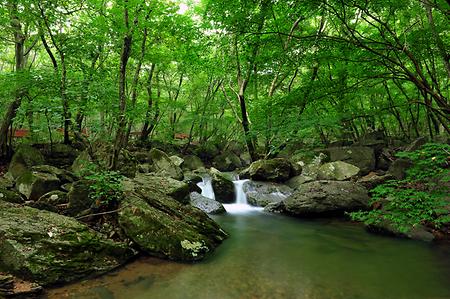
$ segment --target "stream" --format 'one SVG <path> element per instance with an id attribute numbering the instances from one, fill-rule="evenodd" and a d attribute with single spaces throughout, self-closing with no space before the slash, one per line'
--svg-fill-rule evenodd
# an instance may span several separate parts
<path id="1" fill-rule="evenodd" d="M 392 238 L 368 234 L 362 226 L 337 220 L 304 220 L 278 215 L 266 214 L 261 209 L 250 207 L 238 192 L 236 204 L 225 205 L 228 214 L 212 217 L 231 235 L 207 260 L 194 264 L 183 264 L 146 257 L 141 258 L 113 273 L 97 278 L 54 289 L 48 292 L 48 298 L 99 299 L 127 299 L 216 298 L 220 299 L 235 298 L 361 299 L 416 299 L 439 299 L 450 298 L 450 247 L 433 245 L 415 241 Z M 240 181 L 234 183 L 238 191 L 240 187 Z"/>

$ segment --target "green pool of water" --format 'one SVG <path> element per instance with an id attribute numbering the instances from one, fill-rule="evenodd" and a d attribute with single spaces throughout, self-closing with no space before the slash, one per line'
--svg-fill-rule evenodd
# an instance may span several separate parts
<path id="1" fill-rule="evenodd" d="M 164 261 L 152 258 L 142 258 L 112 274 L 49 291 L 48 298 L 152 299 L 191 298 L 216 298 L 221 299 L 236 298 L 367 299 L 402 299 L 439 299 L 450 298 L 450 249 L 445 246 L 431 245 L 419 242 L 372 235 L 365 232 L 362 227 L 337 221 L 309 221 L 255 212 L 246 214 L 218 216 L 214 218 L 232 235 L 213 255 L 203 262 L 195 264 L 183 264 Z"/>

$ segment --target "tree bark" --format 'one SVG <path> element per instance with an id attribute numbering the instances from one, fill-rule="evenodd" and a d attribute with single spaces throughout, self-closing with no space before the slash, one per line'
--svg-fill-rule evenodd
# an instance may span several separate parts
<path id="1" fill-rule="evenodd" d="M 110 167 L 112 170 L 116 170 L 118 166 L 118 161 L 119 155 L 123 145 L 125 128 L 126 128 L 126 104 L 127 100 L 126 89 L 126 73 L 128 61 L 131 53 L 132 37 L 132 33 L 130 28 L 129 15 L 128 4 L 128 0 L 124 0 L 124 21 L 127 31 L 123 38 L 121 54 L 120 58 L 119 77 L 119 116 L 118 127 L 116 133 L 113 151 L 110 162 Z"/>
<path id="2" fill-rule="evenodd" d="M 18 80 L 18 75 L 24 68 L 24 60 L 25 62 L 24 53 L 24 45 L 26 37 L 22 32 L 22 25 L 17 15 L 18 11 L 17 4 L 8 2 L 8 4 L 10 11 L 10 23 L 13 30 L 15 49 L 15 64 L 16 80 Z M 2 122 L 0 126 L 0 157 L 7 156 L 9 155 L 11 150 L 8 145 L 8 130 L 12 125 L 14 117 L 16 116 L 17 110 L 20 107 L 23 95 L 23 91 L 20 86 L 16 86 L 15 94 L 15 98 L 10 104 L 7 109 Z"/>

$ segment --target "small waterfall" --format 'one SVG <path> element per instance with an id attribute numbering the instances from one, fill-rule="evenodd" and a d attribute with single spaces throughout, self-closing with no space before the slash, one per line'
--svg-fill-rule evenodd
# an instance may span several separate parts
<path id="1" fill-rule="evenodd" d="M 197 183 L 197 186 L 202 190 L 201 195 L 208 198 L 215 200 L 215 196 L 214 191 L 212 185 L 211 178 L 207 176 L 203 177 L 202 178 L 202 182 Z"/>
<path id="2" fill-rule="evenodd" d="M 236 204 L 247 204 L 247 197 L 243 189 L 243 185 L 248 181 L 249 181 L 248 179 L 244 180 L 238 180 L 240 179 L 233 181 L 235 190 L 236 198 Z"/>
<path id="3" fill-rule="evenodd" d="M 231 204 L 224 204 L 224 206 L 227 212 L 231 214 L 240 214 L 253 212 L 258 211 L 262 211 L 263 209 L 264 208 L 256 207 L 252 206 L 248 204 L 247 200 L 247 196 L 245 192 L 243 187 L 245 183 L 249 181 L 248 179 L 244 180 L 239 180 L 239 177 L 236 177 L 236 180 L 233 181 L 235 190 L 236 198 L 235 203 Z"/>

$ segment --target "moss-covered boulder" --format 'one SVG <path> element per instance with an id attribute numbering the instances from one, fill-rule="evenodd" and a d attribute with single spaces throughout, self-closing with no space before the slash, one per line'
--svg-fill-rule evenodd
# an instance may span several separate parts
<path id="1" fill-rule="evenodd" d="M 309 217 L 316 216 L 341 215 L 346 212 L 369 209 L 369 198 L 367 189 L 356 183 L 348 181 L 316 181 L 301 185 L 295 192 L 284 201 L 284 205 L 287 212 L 299 216 L 305 216 Z"/>
<path id="2" fill-rule="evenodd" d="M 58 205 L 67 204 L 68 202 L 68 195 L 67 193 L 62 191 L 56 190 L 45 194 L 38 199 L 38 202 L 46 203 L 50 205 L 56 206 Z"/>
<path id="3" fill-rule="evenodd" d="M 2 201 L 12 203 L 20 204 L 24 203 L 24 200 L 20 194 L 12 190 L 5 189 L 0 187 L 0 201 Z"/>
<path id="4" fill-rule="evenodd" d="M 362 175 L 368 174 L 369 172 L 374 170 L 376 166 L 376 161 L 375 152 L 373 148 L 365 146 L 352 146 L 350 147 L 339 147 L 329 148 L 324 151 L 329 157 L 331 162 L 342 161 L 359 167 Z"/>
<path id="5" fill-rule="evenodd" d="M 82 224 L 71 218 L 57 214 L 28 207 L 18 206 L 0 201 L 0 272 L 6 272 L 11 273 L 20 278 L 33 281 L 43 285 L 70 282 L 87 276 L 96 275 L 109 271 L 123 263 L 133 255 L 132 251 L 124 244 L 111 241 Z"/>
<path id="6" fill-rule="evenodd" d="M 190 190 L 189 185 L 183 182 L 173 179 L 167 177 L 163 177 L 157 176 L 150 174 L 137 174 L 133 181 L 138 183 L 150 192 L 157 192 L 162 193 L 169 196 L 173 198 L 179 202 L 185 204 L 189 203 L 189 196 Z"/>
<path id="7" fill-rule="evenodd" d="M 172 162 L 175 166 L 182 167 L 183 162 L 184 164 L 184 159 L 176 155 L 173 155 L 169 157 Z"/>
<path id="8" fill-rule="evenodd" d="M 69 145 L 58 143 L 50 145 L 51 144 L 45 144 L 41 149 L 42 154 L 44 155 L 45 159 L 48 164 L 53 165 L 60 168 L 67 168 L 71 166 L 80 153 L 79 150 Z"/>
<path id="9" fill-rule="evenodd" d="M 242 163 L 239 157 L 234 153 L 230 151 L 221 154 L 217 156 L 213 159 L 213 163 L 214 167 L 221 171 L 232 171 L 238 168 L 242 167 Z"/>
<path id="10" fill-rule="evenodd" d="M 226 213 L 226 211 L 223 205 L 219 202 L 213 199 L 208 198 L 196 192 L 192 192 L 190 195 L 191 205 L 199 209 L 208 214 L 221 214 Z"/>
<path id="11" fill-rule="evenodd" d="M 55 167 L 56 166 L 46 165 L 38 165 L 40 166 L 35 166 L 31 167 L 31 171 L 34 172 L 38 172 L 43 173 L 52 174 L 58 177 L 62 184 L 75 182 L 74 181 L 76 180 L 76 176 L 72 173 L 69 171 Z"/>
<path id="12" fill-rule="evenodd" d="M 181 261 L 194 261 L 202 259 L 223 241 L 228 236 L 219 226 L 202 211 L 189 205 L 182 205 L 171 197 L 156 191 L 151 192 L 136 181 L 129 181 L 124 185 L 125 197 L 121 204 L 118 218 L 120 224 L 126 235 L 136 243 L 142 250 L 151 255 Z"/>
<path id="13" fill-rule="evenodd" d="M 351 164 L 340 161 L 333 162 L 327 163 L 323 165 L 319 168 L 318 175 L 318 180 L 331 180 L 340 181 L 349 180 L 358 176 L 360 169 L 357 167 Z"/>
<path id="14" fill-rule="evenodd" d="M 399 158 L 401 159 L 396 159 L 390 166 L 388 172 L 389 175 L 393 176 L 396 180 L 401 180 L 405 179 L 407 170 L 411 167 L 413 166 L 413 162 L 411 160 L 404 158 Z"/>
<path id="15" fill-rule="evenodd" d="M 90 174 L 95 171 L 98 170 L 98 166 L 94 163 L 92 158 L 89 154 L 88 151 L 82 151 L 74 161 L 71 167 L 71 169 L 76 175 L 81 176 L 85 175 L 86 174 Z"/>
<path id="16" fill-rule="evenodd" d="M 318 174 L 320 168 L 328 158 L 327 155 L 323 154 L 324 153 L 319 153 L 319 155 L 313 156 L 314 157 L 308 159 L 308 163 L 305 164 L 302 168 L 302 170 L 301 175 L 312 178 L 314 180 L 318 179 L 317 178 Z"/>
<path id="17" fill-rule="evenodd" d="M 166 176 L 172 178 L 176 180 L 183 180 L 183 173 L 180 167 L 175 165 L 168 155 L 162 151 L 154 148 L 149 153 L 149 157 L 151 161 L 151 167 L 152 171 L 156 173 L 159 176 Z"/>
<path id="18" fill-rule="evenodd" d="M 43 195 L 51 191 L 58 190 L 61 185 L 61 182 L 55 174 L 48 173 L 42 172 L 31 171 L 27 171 L 17 178 L 15 188 L 23 195 L 29 200 L 35 201 L 39 199 Z"/>
<path id="19" fill-rule="evenodd" d="M 13 156 L 9 165 L 8 171 L 12 178 L 16 179 L 25 173 L 29 171 L 29 169 L 33 166 L 45 164 L 45 160 L 43 156 L 40 151 L 28 145 L 21 145 L 15 152 Z"/>
<path id="20" fill-rule="evenodd" d="M 90 186 L 92 182 L 88 180 L 81 180 L 72 184 L 69 191 L 67 195 L 68 205 L 67 213 L 72 216 L 75 216 L 91 208 L 94 204 L 94 200 L 89 196 L 91 192 Z"/>
<path id="21" fill-rule="evenodd" d="M 249 177 L 254 180 L 265 181 L 284 182 L 288 180 L 293 174 L 291 162 L 286 159 L 282 158 L 274 158 L 276 159 L 263 160 L 259 160 L 254 162 L 244 171 L 244 175 Z"/>
<path id="22" fill-rule="evenodd" d="M 225 174 L 214 168 L 210 168 L 211 181 L 215 196 L 215 198 L 218 202 L 225 203 L 231 203 L 235 202 L 236 196 L 234 184 L 228 175 Z"/>
<path id="23" fill-rule="evenodd" d="M 243 186 L 243 190 L 247 196 L 247 200 L 248 204 L 255 206 L 264 207 L 272 203 L 276 203 L 282 201 L 292 194 L 293 190 L 286 185 L 277 183 L 270 182 L 250 181 L 246 181 Z"/>
<path id="24" fill-rule="evenodd" d="M 286 182 L 286 185 L 293 189 L 297 189 L 300 186 L 308 182 L 310 182 L 314 180 L 314 178 L 306 175 L 301 174 L 290 179 Z"/>
<path id="25" fill-rule="evenodd" d="M 183 166 L 182 164 L 183 169 L 193 170 L 200 169 L 205 167 L 204 164 L 200 158 L 196 156 L 192 155 L 189 155 L 184 157 L 184 161 Z"/>

